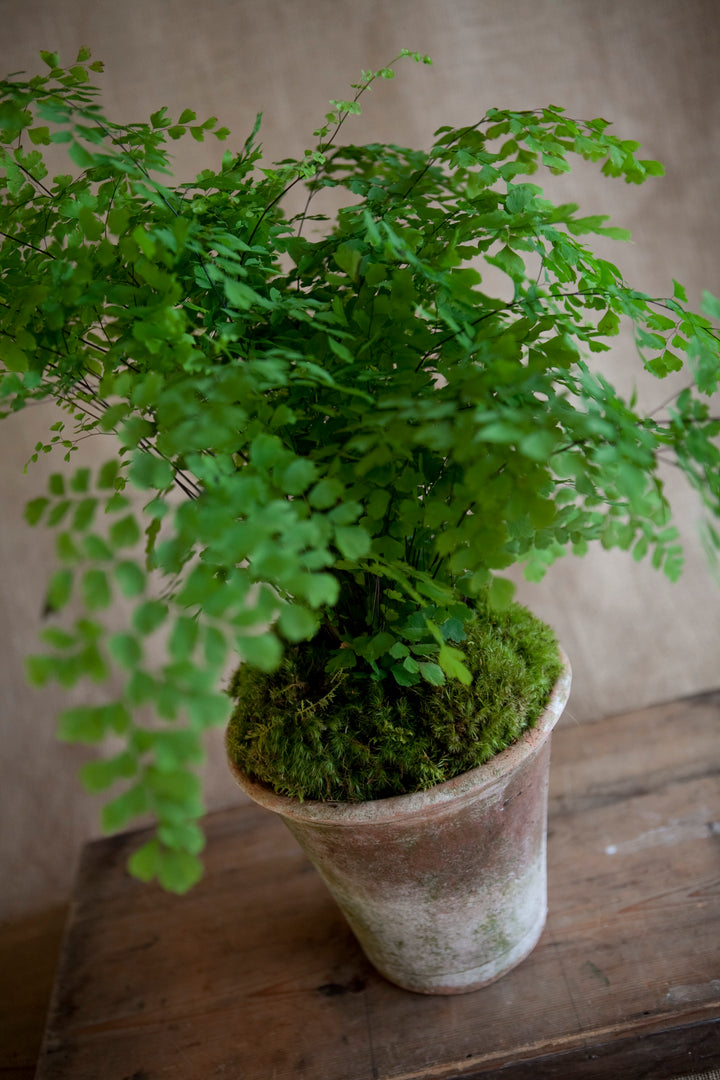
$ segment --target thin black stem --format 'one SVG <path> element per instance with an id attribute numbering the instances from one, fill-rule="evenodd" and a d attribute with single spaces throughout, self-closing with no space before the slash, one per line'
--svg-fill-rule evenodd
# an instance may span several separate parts
<path id="1" fill-rule="evenodd" d="M 28 248 L 51 259 L 56 259 L 53 255 L 47 251 L 34 245 L 30 242 L 0 231 L 0 236 L 12 241 L 20 246 Z"/>
<path id="2" fill-rule="evenodd" d="M 22 172 L 40 189 L 52 199 L 52 192 L 37 178 L 25 167 L 21 163 L 16 161 L 15 163 Z"/>
<path id="3" fill-rule="evenodd" d="M 324 156 L 333 144 L 350 114 L 349 109 L 338 114 L 338 121 L 332 133 L 326 142 L 318 144 L 317 152 Z M 301 181 L 302 177 L 298 176 L 275 198 L 271 202 L 265 209 L 256 224 L 250 236 L 250 242 L 267 214 L 295 185 Z M 352 100 L 354 105 L 369 88 L 378 76 L 378 73 L 373 73 L 357 90 Z M 297 235 L 300 235 L 307 213 L 310 202 L 318 189 L 314 187 L 309 193 L 306 204 L 301 216 L 301 220 Z M 385 66 L 386 69 L 401 59 L 403 55 L 399 54 Z M 315 177 L 323 175 L 324 167 L 316 172 Z"/>

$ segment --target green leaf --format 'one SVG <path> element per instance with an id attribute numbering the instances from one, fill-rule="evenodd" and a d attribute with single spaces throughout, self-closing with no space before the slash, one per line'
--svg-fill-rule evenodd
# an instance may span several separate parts
<path id="1" fill-rule="evenodd" d="M 46 524 L 51 528 L 59 524 L 66 516 L 71 506 L 70 500 L 61 500 L 52 507 L 48 515 Z"/>
<path id="2" fill-rule="evenodd" d="M 76 706 L 62 712 L 58 718 L 57 737 L 60 741 L 69 742 L 96 743 L 102 741 L 108 731 L 105 717 L 102 707 L 94 706 Z"/>
<path id="3" fill-rule="evenodd" d="M 91 497 L 82 500 L 76 505 L 73 517 L 73 522 L 72 526 L 74 531 L 83 531 L 91 525 L 94 518 L 97 507 L 97 499 Z"/>
<path id="4" fill-rule="evenodd" d="M 332 575 L 325 573 L 316 573 L 309 576 L 304 583 L 303 595 L 312 608 L 319 608 L 326 605 L 332 606 L 336 603 L 339 592 L 339 586 L 337 581 Z"/>
<path id="5" fill-rule="evenodd" d="M 512 602 L 515 592 L 515 584 L 507 579 L 495 576 L 491 583 L 488 596 L 492 607 L 500 611 L 506 610 Z"/>
<path id="6" fill-rule="evenodd" d="M 195 855 L 188 852 L 160 849 L 157 871 L 157 876 L 161 885 L 169 891 L 180 895 L 184 894 L 190 889 L 203 877 L 203 865 L 201 860 Z"/>
<path id="7" fill-rule="evenodd" d="M 149 737 L 149 747 L 154 753 L 156 763 L 159 770 L 165 772 L 174 772 L 181 774 L 183 766 L 189 763 L 200 764 L 204 759 L 204 754 L 199 734 L 195 731 L 176 729 L 177 730 L 145 732 Z"/>
<path id="8" fill-rule="evenodd" d="M 145 588 L 146 576 L 142 568 L 135 563 L 128 560 L 118 563 L 114 568 L 114 574 L 118 583 L 120 590 L 125 597 L 134 597 L 142 594 Z"/>
<path id="9" fill-rule="evenodd" d="M 362 259 L 362 252 L 355 247 L 353 243 L 343 243 L 339 245 L 334 254 L 334 259 L 340 269 L 342 269 L 348 276 L 354 280 L 356 279 L 359 266 Z"/>
<path id="10" fill-rule="evenodd" d="M 254 667 L 266 672 L 273 672 L 278 666 L 282 656 L 282 646 L 274 634 L 267 632 L 254 637 L 238 636 L 236 642 L 239 653 L 244 661 Z"/>
<path id="11" fill-rule="evenodd" d="M 88 793 L 93 794 L 106 790 L 119 780 L 132 778 L 137 772 L 137 762 L 133 755 L 125 751 L 112 757 L 102 760 L 88 762 L 80 769 L 80 777 L 83 787 Z"/>
<path id="12" fill-rule="evenodd" d="M 93 561 L 110 561 L 113 557 L 112 551 L 104 539 L 94 534 L 89 534 L 82 538 L 83 548 L 87 557 Z"/>
<path id="13" fill-rule="evenodd" d="M 233 307 L 242 311 L 246 311 L 261 302 L 261 297 L 249 286 L 233 279 L 229 278 L 225 278 L 223 282 L 223 287 L 228 301 Z"/>
<path id="14" fill-rule="evenodd" d="M 461 612 L 461 617 L 452 616 L 442 623 L 441 630 L 442 636 L 445 641 L 450 641 L 461 642 L 466 640 L 465 621 L 467 618 L 467 608 Z"/>
<path id="15" fill-rule="evenodd" d="M 171 463 L 164 459 L 142 451 L 136 451 L 133 456 L 129 477 L 132 483 L 140 489 L 152 489 L 163 491 L 171 486 L 175 475 L 175 471 Z"/>
<path id="16" fill-rule="evenodd" d="M 27 371 L 29 366 L 29 361 L 26 352 L 16 344 L 17 343 L 9 338 L 3 337 L 0 341 L 0 360 L 8 371 L 21 372 Z"/>
<path id="17" fill-rule="evenodd" d="M 313 508 L 321 510 L 329 509 L 335 506 L 338 501 L 342 496 L 343 490 L 343 486 L 339 481 L 332 479 L 321 479 L 311 490 L 308 496 L 308 500 Z"/>
<path id="18" fill-rule="evenodd" d="M 98 610 L 108 607 L 112 600 L 112 594 L 106 573 L 102 570 L 96 569 L 91 569 L 84 574 L 81 580 L 81 590 L 85 606 L 90 610 Z"/>
<path id="19" fill-rule="evenodd" d="M 619 333 L 620 325 L 620 317 L 609 307 L 605 314 L 599 322 L 597 328 L 600 335 L 607 336 L 614 336 Z"/>
<path id="20" fill-rule="evenodd" d="M 107 230 L 111 233 L 117 236 L 121 236 L 125 234 L 129 228 L 130 218 L 130 211 L 124 207 L 114 207 L 107 213 L 106 224 Z"/>
<path id="21" fill-rule="evenodd" d="M 499 443 L 512 443 L 523 437 L 523 430 L 516 425 L 507 421 L 499 421 L 492 422 L 485 426 L 480 430 L 479 435 L 483 441 Z"/>
<path id="22" fill-rule="evenodd" d="M 344 557 L 349 560 L 355 560 L 360 559 L 369 554 L 371 545 L 370 535 L 361 527 L 357 526 L 335 527 L 335 543 Z"/>
<path id="23" fill-rule="evenodd" d="M 315 613 L 293 603 L 282 608 L 278 622 L 278 628 L 280 632 L 288 641 L 295 642 L 310 639 L 316 634 L 319 627 L 319 620 Z"/>
<path id="24" fill-rule="evenodd" d="M 197 695 L 186 702 L 187 713 L 191 724 L 201 730 L 213 726 L 226 724 L 232 710 L 232 703 L 229 697 L 223 693 Z"/>
<path id="25" fill-rule="evenodd" d="M 133 628 L 141 635 L 149 635 L 156 631 L 164 622 L 168 614 L 168 605 L 160 600 L 149 600 L 136 607 L 132 617 Z"/>
<path id="26" fill-rule="evenodd" d="M 143 649 L 137 638 L 129 633 L 118 633 L 110 636 L 108 640 L 108 650 L 113 659 L 122 667 L 128 670 L 134 670 L 141 662 L 143 658 Z"/>
<path id="27" fill-rule="evenodd" d="M 635 561 L 639 562 L 647 555 L 649 548 L 649 541 L 645 536 L 641 536 L 635 545 L 632 550 L 632 556 Z"/>
<path id="28" fill-rule="evenodd" d="M 495 256 L 486 258 L 489 263 L 496 266 L 505 272 L 515 281 L 523 281 L 525 277 L 525 263 L 521 256 L 506 244 Z"/>
<path id="29" fill-rule="evenodd" d="M 158 686 L 156 680 L 146 671 L 134 669 L 126 684 L 126 696 L 129 704 L 134 707 L 143 705 L 149 702 L 157 702 L 158 696 Z"/>
<path id="30" fill-rule="evenodd" d="M 440 667 L 444 674 L 449 678 L 458 680 L 464 685 L 469 686 L 472 682 L 472 676 L 464 661 L 464 654 L 459 650 L 444 643 L 439 650 L 438 661 Z"/>
<path id="31" fill-rule="evenodd" d="M 542 462 L 547 461 L 557 446 L 557 432 L 537 430 L 521 438 L 518 447 L 521 453 L 534 460 Z"/>
<path id="32" fill-rule="evenodd" d="M 205 838 L 201 829 L 193 822 L 180 822 L 172 824 L 161 824 L 158 829 L 158 837 L 164 846 L 173 851 L 185 851 L 193 855 L 199 854 L 205 848 Z"/>
<path id="33" fill-rule="evenodd" d="M 261 433 L 252 440 L 250 447 L 250 460 L 256 466 L 263 469 L 269 469 L 275 466 L 283 464 L 287 455 L 284 447 L 279 437 L 273 434 Z"/>
<path id="34" fill-rule="evenodd" d="M 115 548 L 133 546 L 137 544 L 141 537 L 141 532 L 137 522 L 134 516 L 131 514 L 113 522 L 109 533 L 111 542 Z"/>
<path id="35" fill-rule="evenodd" d="M 409 671 L 403 664 L 395 664 L 390 670 L 396 682 L 403 687 L 408 687 L 416 685 L 420 680 L 420 675 Z"/>
<path id="36" fill-rule="evenodd" d="M 46 126 L 41 126 L 28 129 L 27 133 L 32 143 L 36 145 L 50 145 L 51 141 L 49 128 Z"/>
<path id="37" fill-rule="evenodd" d="M 420 662 L 419 667 L 420 673 L 423 679 L 433 686 L 437 686 L 444 685 L 445 681 L 445 675 L 440 665 L 432 662 Z"/>
<path id="38" fill-rule="evenodd" d="M 373 636 L 359 651 L 368 659 L 372 660 L 376 660 L 386 655 L 395 643 L 396 639 L 393 635 L 385 631 L 381 631 Z M 406 667 L 406 671 L 411 669 Z"/>
<path id="39" fill-rule="evenodd" d="M 281 474 L 281 485 L 284 493 L 297 496 L 303 494 L 316 478 L 317 472 L 317 466 L 310 460 L 301 458 L 292 462 Z"/>
<path id="40" fill-rule="evenodd" d="M 596 230 L 598 234 L 615 240 L 624 241 L 629 241 L 633 238 L 630 230 L 621 227 L 611 226 Z"/>
<path id="41" fill-rule="evenodd" d="M 75 635 L 66 631 L 59 627 L 51 626 L 40 632 L 39 636 L 42 641 L 50 646 L 54 649 L 65 650 L 76 647 L 77 641 Z"/>
<path id="42" fill-rule="evenodd" d="M 24 515 L 26 522 L 31 525 L 38 524 L 42 517 L 45 510 L 49 504 L 49 500 L 45 497 L 40 497 L 32 500 L 26 504 Z"/>
<path id="43" fill-rule="evenodd" d="M 646 369 L 658 377 L 663 378 L 672 372 L 680 371 L 684 368 L 684 363 L 682 359 L 668 349 L 666 349 L 662 352 L 645 363 Z"/>
<path id="44" fill-rule="evenodd" d="M 674 291 L 673 292 L 674 298 L 684 303 L 688 302 L 686 291 L 683 285 L 673 278 Z"/>
<path id="45" fill-rule="evenodd" d="M 56 545 L 56 551 L 58 559 L 63 562 L 77 562 L 81 557 L 80 553 L 74 542 L 72 536 L 66 532 L 62 532 L 57 536 Z"/>
<path id="46" fill-rule="evenodd" d="M 150 521 L 145 531 L 146 539 L 145 552 L 147 569 L 151 571 L 157 564 L 155 553 L 156 542 L 161 528 L 161 519 L 158 516 Z"/>
<path id="47" fill-rule="evenodd" d="M 191 658 L 198 640 L 198 624 L 196 619 L 180 615 L 176 620 L 170 633 L 168 644 L 170 656 L 176 661 L 184 661 Z"/>
<path id="48" fill-rule="evenodd" d="M 203 871 L 202 863 L 197 857 L 197 853 L 189 850 L 174 850 L 161 844 L 160 839 L 152 839 L 141 846 L 129 859 L 128 868 L 132 876 L 146 883 L 158 879 L 163 887 L 176 894 L 184 894 L 201 879 Z M 158 836 L 170 839 L 179 846 L 178 838 L 183 837 L 182 843 L 184 847 L 191 847 L 202 850 L 202 840 L 198 840 L 199 829 L 188 823 L 173 826 L 161 825 Z"/>
<path id="49" fill-rule="evenodd" d="M 78 212 L 78 221 L 87 240 L 92 242 L 100 240 L 104 236 L 105 226 L 103 221 L 99 220 L 93 212 L 87 206 L 82 206 Z"/>
<path id="50" fill-rule="evenodd" d="M 720 321 L 720 300 L 707 290 L 704 290 L 702 296 L 701 311 L 711 319 Z"/>
<path id="51" fill-rule="evenodd" d="M 95 163 L 95 158 L 88 150 L 77 141 L 73 141 L 70 145 L 68 150 L 68 154 L 72 161 L 83 170 L 94 167 Z"/>
<path id="52" fill-rule="evenodd" d="M 158 110 L 150 114 L 150 120 L 153 128 L 170 126 L 171 121 L 167 117 L 167 107 L 163 106 Z"/>
<path id="53" fill-rule="evenodd" d="M 148 841 L 133 853 L 128 861 L 128 869 L 132 876 L 146 883 L 152 882 L 158 875 L 160 860 L 160 845 L 158 839 L 154 838 Z"/>
<path id="54" fill-rule="evenodd" d="M 58 664 L 54 657 L 40 654 L 27 657 L 25 663 L 26 674 L 28 681 L 32 686 L 41 687 L 57 677 L 58 671 Z"/>
<path id="55" fill-rule="evenodd" d="M 73 586 L 73 573 L 68 569 L 63 569 L 53 573 L 49 583 L 46 595 L 46 605 L 49 610 L 55 612 L 62 610 L 71 598 Z"/>
<path id="56" fill-rule="evenodd" d="M 134 785 L 121 795 L 105 805 L 101 813 L 101 822 L 103 830 L 107 833 L 114 832 L 123 828 L 133 819 L 142 815 L 149 809 L 149 800 L 147 788 L 139 783 Z"/>
<path id="57" fill-rule="evenodd" d="M 99 488 L 105 490 L 114 488 L 120 471 L 120 462 L 116 459 L 111 459 L 103 464 L 99 471 L 97 483 Z"/>
<path id="58" fill-rule="evenodd" d="M 229 650 L 229 646 L 226 637 L 218 628 L 212 627 L 206 627 L 205 632 L 203 646 L 205 659 L 207 664 L 212 667 L 223 667 Z"/>
<path id="59" fill-rule="evenodd" d="M 123 446 L 134 450 L 143 440 L 152 436 L 154 432 L 153 425 L 147 420 L 138 416 L 131 416 L 120 425 L 118 436 Z M 100 423 L 102 430 L 109 431 L 114 429 L 121 417 L 117 416 L 113 411 L 114 407 L 112 405 L 105 413 Z M 118 411 L 123 415 L 127 415 L 128 407 L 124 404 L 119 404 Z M 151 457 L 153 456 L 142 452 L 137 457 Z"/>
<path id="60" fill-rule="evenodd" d="M 177 819 L 177 811 L 180 810 L 183 816 L 201 809 L 199 797 L 200 789 L 200 781 L 195 773 L 186 768 L 180 767 L 166 770 L 156 766 L 148 766 L 145 771 L 145 779 L 152 801 L 164 816 Z M 152 743 L 156 742 L 153 732 Z M 166 733 L 159 733 L 161 738 Z M 173 733 L 167 733 L 172 737 Z"/>
<path id="61" fill-rule="evenodd" d="M 330 658 L 325 667 L 325 671 L 329 674 L 333 674 L 340 671 L 349 670 L 357 666 L 357 657 L 353 650 L 348 648 L 344 648 L 339 650 Z"/>

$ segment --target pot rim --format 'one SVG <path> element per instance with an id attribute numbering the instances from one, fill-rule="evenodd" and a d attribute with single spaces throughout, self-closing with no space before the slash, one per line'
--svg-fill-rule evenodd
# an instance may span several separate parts
<path id="1" fill-rule="evenodd" d="M 455 800 L 474 797 L 485 788 L 500 784 L 526 760 L 536 754 L 549 737 L 562 714 L 569 698 L 572 676 L 570 661 L 563 649 L 558 647 L 563 668 L 554 685 L 549 699 L 536 724 L 512 744 L 483 764 L 451 779 L 424 790 L 380 799 L 349 803 L 302 800 L 278 794 L 265 785 L 249 778 L 227 754 L 230 769 L 238 785 L 258 804 L 285 817 L 319 824 L 352 826 L 390 821 Z"/>

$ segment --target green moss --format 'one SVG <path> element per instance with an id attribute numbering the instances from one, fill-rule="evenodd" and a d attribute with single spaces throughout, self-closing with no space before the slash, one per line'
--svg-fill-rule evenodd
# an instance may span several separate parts
<path id="1" fill-rule="evenodd" d="M 462 644 L 474 680 L 468 688 L 451 679 L 438 688 L 426 683 L 404 689 L 389 679 L 378 681 L 351 671 L 329 675 L 324 671 L 332 649 L 322 636 L 289 648 L 279 670 L 268 675 L 241 665 L 234 677 L 230 692 L 237 704 L 227 734 L 231 757 L 247 773 L 282 794 L 310 800 L 359 801 L 418 791 L 449 779 L 479 765 L 518 739 L 539 718 L 561 669 L 554 632 L 522 606 L 513 603 L 504 613 L 481 607 L 466 626 L 467 638 Z"/>

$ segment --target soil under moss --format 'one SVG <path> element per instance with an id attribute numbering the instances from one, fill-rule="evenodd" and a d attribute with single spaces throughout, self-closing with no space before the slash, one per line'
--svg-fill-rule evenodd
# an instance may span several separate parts
<path id="1" fill-rule="evenodd" d="M 331 652 L 321 637 L 289 647 L 278 671 L 268 675 L 241 665 L 229 690 L 237 704 L 228 729 L 228 753 L 242 770 L 281 794 L 307 800 L 362 801 L 409 793 L 443 782 L 485 762 L 516 740 L 538 720 L 561 669 L 557 642 L 551 629 L 520 604 L 514 604 L 501 613 L 481 606 L 466 627 L 467 638 L 461 645 L 474 681 L 467 687 L 452 679 L 439 688 L 426 683 L 400 688 L 391 677 L 378 682 L 350 671 L 329 676 L 324 670 Z"/>

